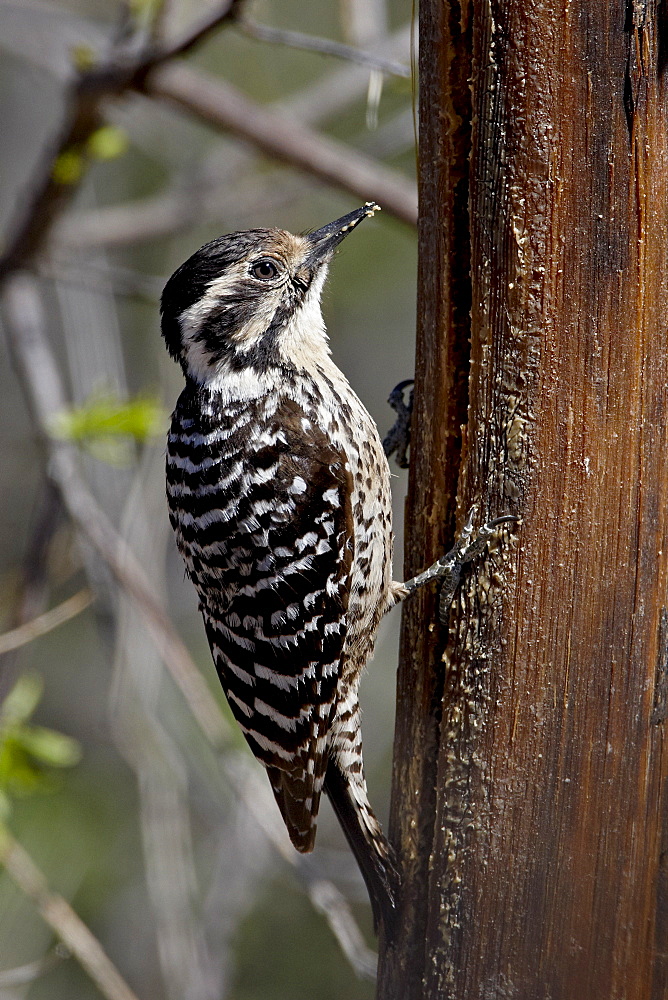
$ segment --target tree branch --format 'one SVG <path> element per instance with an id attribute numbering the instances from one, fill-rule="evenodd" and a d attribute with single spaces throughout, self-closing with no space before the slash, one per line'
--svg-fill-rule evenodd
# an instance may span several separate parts
<path id="1" fill-rule="evenodd" d="M 0 635 L 0 655 L 16 649 L 46 634 L 79 614 L 92 603 L 93 596 L 87 588 L 83 588 L 72 596 L 55 607 L 20 626 Z"/>
<path id="2" fill-rule="evenodd" d="M 236 158 L 216 176 L 215 182 L 208 179 L 194 180 L 190 188 L 176 184 L 162 193 L 106 207 L 69 213 L 53 227 L 50 245 L 58 252 L 98 246 L 113 247 L 149 241 L 180 232 L 202 223 L 212 224 L 221 221 L 231 229 L 260 203 L 268 217 L 303 193 L 308 177 L 279 170 L 254 172 L 252 154 L 246 154 L 240 164 Z M 374 156 L 396 155 L 413 145 L 414 138 L 412 110 L 408 108 L 375 131 L 365 135 L 362 142 Z M 124 280 L 119 272 L 117 280 L 111 269 L 105 283 L 117 294 L 159 297 L 160 290 L 153 292 L 153 282 L 158 280 L 137 275 L 135 280 Z M 40 264 L 40 273 L 50 275 L 59 269 L 66 281 L 84 280 L 79 259 L 71 268 L 77 275 L 69 274 L 56 258 Z"/>
<path id="3" fill-rule="evenodd" d="M 69 213 L 55 225 L 49 245 L 59 254 L 97 246 L 111 247 L 128 245 L 172 235 L 202 223 L 210 224 L 222 220 L 233 227 L 259 204 L 264 206 L 268 215 L 303 194 L 308 180 L 297 174 L 277 176 L 278 169 L 261 173 L 253 171 L 252 156 L 244 157 L 242 175 L 232 183 L 227 169 L 215 184 L 194 184 L 190 190 L 176 186 L 160 194 L 107 207 Z M 48 275 L 61 266 L 57 258 L 40 265 L 40 272 Z M 152 277 L 134 284 L 141 291 L 151 292 Z M 117 282 L 110 272 L 108 284 L 122 288 L 130 283 Z M 158 300 L 164 282 L 164 277 L 153 299 Z M 74 267 L 79 268 L 78 259 Z"/>
<path id="4" fill-rule="evenodd" d="M 0 990 L 6 990 L 12 988 L 31 984 L 44 975 L 70 955 L 69 950 L 60 942 L 48 953 L 44 957 L 28 963 L 0 972 Z"/>
<path id="5" fill-rule="evenodd" d="M 216 127 L 224 129 L 245 140 L 265 153 L 346 191 L 363 201 L 373 197 L 382 207 L 410 225 L 415 227 L 417 218 L 417 196 L 415 186 L 407 177 L 338 141 L 320 134 L 285 115 L 267 110 L 227 83 L 194 70 L 188 66 L 175 64 L 163 67 L 150 74 L 145 83 L 146 93 L 174 104 Z"/>
<path id="6" fill-rule="evenodd" d="M 148 53 L 138 71 L 146 72 L 172 59 L 185 55 L 200 45 L 218 28 L 226 22 L 239 21 L 238 9 L 242 6 L 243 0 L 225 0 L 218 9 L 213 11 L 180 38 L 157 49 Z"/>
<path id="7" fill-rule="evenodd" d="M 192 48 L 223 23 L 235 20 L 239 0 L 229 0 L 223 7 L 180 41 L 132 62 L 115 52 L 107 63 L 81 76 L 72 86 L 67 115 L 61 132 L 39 167 L 29 200 L 20 211 L 0 260 L 0 281 L 11 272 L 28 265 L 42 247 L 53 223 L 71 201 L 89 159 L 86 143 L 103 122 L 102 105 L 106 99 L 134 89 L 171 102 L 218 128 L 226 129 L 268 155 L 307 172 L 364 200 L 373 197 L 388 211 L 412 226 L 417 222 L 417 197 L 413 183 L 396 171 L 331 138 L 323 136 L 294 120 L 263 108 L 230 85 L 180 64 L 162 65 Z M 74 174 L 64 176 L 55 169 L 65 153 L 74 158 Z"/>
<path id="8" fill-rule="evenodd" d="M 332 56 L 391 75 L 411 79 L 411 67 L 403 64 L 334 40 L 260 24 L 243 18 L 237 18 L 238 29 L 251 38 L 261 41 Z"/>
<path id="9" fill-rule="evenodd" d="M 137 995 L 132 991 L 109 958 L 98 940 L 63 897 L 50 890 L 46 878 L 26 851 L 3 824 L 0 828 L 0 862 L 14 882 L 35 904 L 41 916 L 86 971 L 107 1000 L 138 1000 Z"/>
<path id="10" fill-rule="evenodd" d="M 202 221 L 213 222 L 224 219 L 231 227 L 259 202 L 265 205 L 269 214 L 303 191 L 304 177 L 297 174 L 253 172 L 254 154 L 239 148 L 223 159 L 219 149 L 211 154 L 194 177 L 190 171 L 186 183 L 177 182 L 165 191 L 145 198 L 93 210 L 69 212 L 55 225 L 49 242 L 65 249 L 98 245 L 117 246 L 158 238 L 184 230 Z M 298 119 L 302 124 L 316 125 L 338 113 L 362 96 L 368 84 L 368 74 L 359 66 L 353 64 L 326 74 L 305 90 L 270 105 L 270 110 Z M 362 141 L 367 154 L 381 160 L 404 150 L 415 138 L 413 112 L 409 107 L 374 133 L 366 133 Z M 377 45 L 377 55 L 390 59 L 407 48 L 409 41 L 407 29 L 401 28 Z"/>
<path id="11" fill-rule="evenodd" d="M 239 0 L 226 0 L 222 7 L 176 43 L 150 52 L 130 61 L 120 49 L 114 49 L 106 63 L 83 74 L 72 84 L 65 119 L 59 135 L 39 165 L 28 202 L 19 212 L 5 250 L 0 258 L 0 280 L 11 271 L 26 266 L 41 248 L 54 220 L 69 203 L 88 162 L 87 142 L 103 121 L 102 105 L 108 97 L 118 96 L 130 89 L 142 89 L 144 82 L 153 69 L 168 60 L 185 53 L 201 42 L 220 25 L 233 19 Z M 73 173 L 64 176 L 59 174 L 56 167 L 64 153 L 74 157 Z"/>
<path id="12" fill-rule="evenodd" d="M 375 980 L 378 955 L 367 946 L 351 913 L 350 907 L 344 896 L 330 880 L 314 879 L 309 887 L 309 895 L 315 909 L 324 915 L 333 933 L 354 970 L 360 979 Z"/>

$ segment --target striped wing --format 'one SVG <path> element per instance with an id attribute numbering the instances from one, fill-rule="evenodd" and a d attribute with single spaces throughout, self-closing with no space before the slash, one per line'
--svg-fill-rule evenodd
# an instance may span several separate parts
<path id="1" fill-rule="evenodd" d="M 347 623 L 346 619 L 353 545 L 350 474 L 344 458 L 295 403 L 285 402 L 256 441 L 260 443 L 238 463 L 240 490 L 232 519 L 211 522 L 210 536 L 213 542 L 219 585 L 200 590 L 205 625 L 215 664 L 232 710 L 254 754 L 266 765 L 272 786 L 294 845 L 303 851 L 312 849 L 320 797 L 327 763 L 327 736 L 335 708 Z"/>

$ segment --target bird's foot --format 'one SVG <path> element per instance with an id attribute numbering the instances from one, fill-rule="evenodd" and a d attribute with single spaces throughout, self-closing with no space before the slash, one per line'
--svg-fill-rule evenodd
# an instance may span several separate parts
<path id="1" fill-rule="evenodd" d="M 481 554 L 485 547 L 496 535 L 500 526 L 506 524 L 517 523 L 520 519 L 513 515 L 506 515 L 493 519 L 474 532 L 473 519 L 477 511 L 474 506 L 470 511 L 465 524 L 453 547 L 426 570 L 403 584 L 404 592 L 403 596 L 408 596 L 420 587 L 434 579 L 439 579 L 441 583 L 438 609 L 439 619 L 442 624 L 447 624 L 450 606 L 461 577 L 463 567 Z"/>
<path id="2" fill-rule="evenodd" d="M 414 379 L 408 379 L 401 382 L 393 389 L 388 398 L 388 403 L 397 414 L 397 418 L 394 424 L 387 434 L 383 441 L 383 448 L 387 459 L 396 451 L 395 461 L 399 468 L 408 468 L 409 464 L 407 453 L 410 442 L 411 417 L 413 405 L 413 390 L 411 389 L 407 404 L 404 400 L 404 391 L 409 385 L 413 385 Z"/>

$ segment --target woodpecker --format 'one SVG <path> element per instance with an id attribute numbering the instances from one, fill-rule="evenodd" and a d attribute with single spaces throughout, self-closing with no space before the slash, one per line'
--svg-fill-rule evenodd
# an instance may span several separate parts
<path id="1" fill-rule="evenodd" d="M 321 793 L 327 793 L 366 881 L 377 925 L 393 918 L 399 881 L 396 858 L 369 804 L 363 767 L 358 690 L 361 673 L 373 650 L 375 633 L 384 613 L 420 585 L 437 576 L 446 578 L 446 590 L 454 592 L 461 565 L 485 543 L 465 537 L 456 550 L 406 585 L 392 581 L 392 524 L 389 468 L 374 421 L 332 360 L 319 303 L 329 264 L 339 243 L 379 206 L 370 203 L 307 235 L 295 235 L 279 229 L 258 229 L 222 236 L 199 249 L 169 279 L 161 299 L 162 331 L 169 353 L 180 363 L 187 381 L 170 422 L 166 468 L 170 520 L 189 575 L 196 588 L 213 659 L 232 712 L 256 758 L 265 766 L 279 808 L 295 849 L 304 853 L 313 850 Z"/>

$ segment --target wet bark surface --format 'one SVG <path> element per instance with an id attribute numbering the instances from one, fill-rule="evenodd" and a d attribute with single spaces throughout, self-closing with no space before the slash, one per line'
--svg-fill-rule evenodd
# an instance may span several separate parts
<path id="1" fill-rule="evenodd" d="M 435 625 L 435 593 L 424 594 L 406 607 L 403 629 L 391 832 L 404 857 L 406 877 L 401 913 L 393 939 L 381 943 L 379 998 L 658 1000 L 667 995 L 666 752 L 668 605 L 668 103 L 665 84 L 666 12 L 663 5 L 539 4 L 479 2 L 463 7 L 421 0 L 421 205 L 418 351 L 412 464 L 407 507 L 407 574 L 424 567 L 449 545 L 455 508 L 459 525 L 473 502 L 479 506 L 478 522 L 511 511 L 523 522 L 469 573 L 453 608 L 449 632 Z"/>

